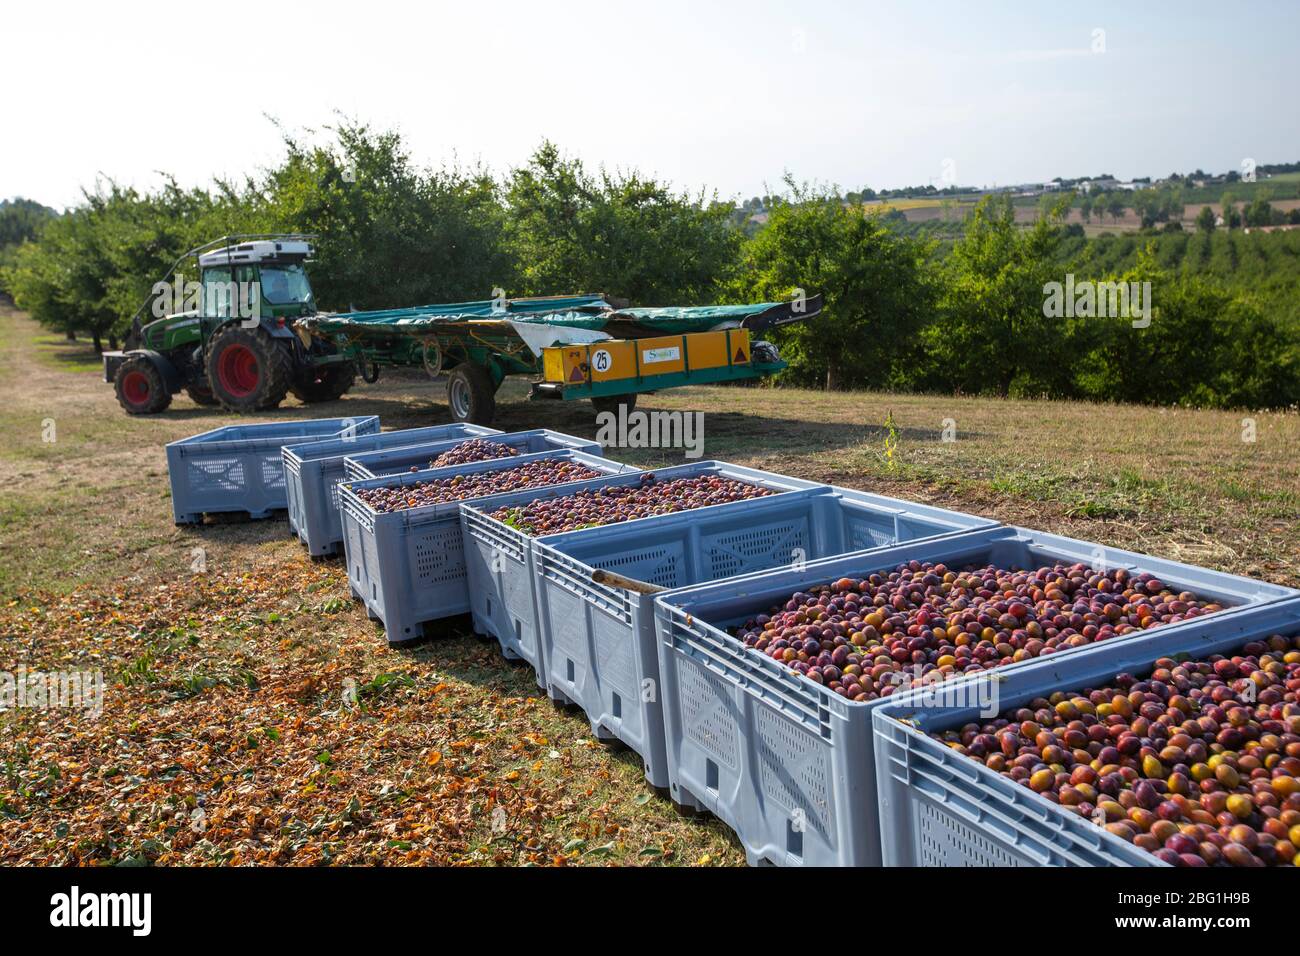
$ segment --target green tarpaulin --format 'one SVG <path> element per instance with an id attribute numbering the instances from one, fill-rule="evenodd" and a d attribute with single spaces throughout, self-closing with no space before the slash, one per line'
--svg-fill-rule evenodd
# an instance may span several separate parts
<path id="1" fill-rule="evenodd" d="M 434 332 L 486 319 L 521 319 L 533 323 L 633 335 L 677 334 L 706 331 L 722 324 L 736 325 L 771 315 L 773 325 L 797 316 L 791 303 L 764 303 L 741 305 L 714 305 L 690 307 L 616 308 L 601 294 L 560 297 L 480 301 L 412 307 L 403 309 L 328 314 L 315 317 L 308 322 L 309 326 L 323 333 L 346 333 L 351 335 Z"/>

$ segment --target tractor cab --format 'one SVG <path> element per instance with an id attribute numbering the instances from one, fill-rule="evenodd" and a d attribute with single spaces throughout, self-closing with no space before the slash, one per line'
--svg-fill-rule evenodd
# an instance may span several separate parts
<path id="1" fill-rule="evenodd" d="M 257 317 L 274 319 L 307 316 L 317 311 L 304 264 L 313 252 L 306 240 L 259 240 L 229 246 L 199 255 L 201 294 L 200 315 L 206 319 L 226 319 L 236 316 L 245 319 Z"/>

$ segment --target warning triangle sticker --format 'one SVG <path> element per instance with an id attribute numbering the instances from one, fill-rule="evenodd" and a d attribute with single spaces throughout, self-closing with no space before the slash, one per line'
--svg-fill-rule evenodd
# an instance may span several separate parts
<path id="1" fill-rule="evenodd" d="M 569 382 L 581 382 L 585 380 L 583 372 L 579 365 L 575 365 L 569 377 Z"/>
<path id="2" fill-rule="evenodd" d="M 743 347 L 738 347 L 733 361 L 736 363 L 743 363 L 748 361 L 748 360 Z"/>

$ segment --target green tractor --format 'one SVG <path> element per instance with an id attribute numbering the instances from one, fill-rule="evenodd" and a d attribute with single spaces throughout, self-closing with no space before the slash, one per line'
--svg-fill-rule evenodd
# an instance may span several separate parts
<path id="1" fill-rule="evenodd" d="M 296 320 L 317 312 L 304 264 L 312 254 L 311 236 L 260 234 L 224 237 L 185 253 L 159 283 L 133 319 L 123 351 L 103 353 L 105 381 L 113 384 L 119 404 L 131 415 L 155 414 L 167 409 L 174 394 L 183 390 L 199 405 L 219 405 L 236 413 L 276 408 L 289 392 L 308 403 L 336 400 L 355 382 L 356 364 L 329 342 L 296 329 Z M 199 282 L 187 284 L 178 279 L 168 286 L 182 263 L 196 258 Z M 155 320 L 142 325 L 140 316 L 152 302 Z"/>

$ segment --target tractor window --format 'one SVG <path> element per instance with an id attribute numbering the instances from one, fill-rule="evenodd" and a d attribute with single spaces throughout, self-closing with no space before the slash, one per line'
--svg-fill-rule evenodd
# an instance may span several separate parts
<path id="1" fill-rule="evenodd" d="M 232 277 L 230 268 L 214 267 L 203 270 L 203 299 L 202 312 L 203 316 L 225 318 L 231 315 L 232 301 Z"/>
<path id="2" fill-rule="evenodd" d="M 298 304 L 310 304 L 312 300 L 311 290 L 306 273 L 300 264 L 261 267 L 261 290 L 263 298 L 272 305 Z"/>
<path id="3" fill-rule="evenodd" d="M 235 293 L 240 297 L 236 300 L 239 310 L 239 317 L 243 319 L 260 318 L 261 314 L 261 288 L 256 267 L 249 265 L 239 265 L 234 269 Z"/>

